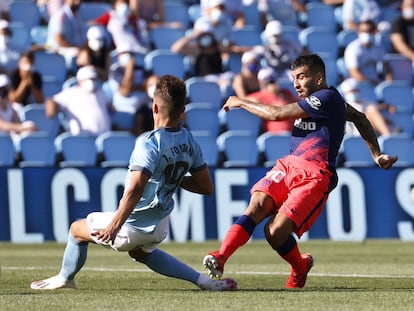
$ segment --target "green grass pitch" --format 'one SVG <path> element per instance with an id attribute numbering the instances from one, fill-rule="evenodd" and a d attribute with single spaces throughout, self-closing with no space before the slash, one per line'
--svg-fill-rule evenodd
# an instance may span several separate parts
<path id="1" fill-rule="evenodd" d="M 34 291 L 29 286 L 31 281 L 55 275 L 59 269 L 65 245 L 55 243 L 33 244 L 29 245 L 23 244 L 0 243 L 0 310 L 140 310 L 313 310 L 414 310 L 414 243 L 395 240 L 369 240 L 362 243 L 336 242 L 325 240 L 311 240 L 300 244 L 301 252 L 311 252 L 315 259 L 315 265 L 309 274 L 308 281 L 304 289 L 296 290 L 286 290 L 284 286 L 289 270 L 288 265 L 276 255 L 264 241 L 253 241 L 237 251 L 225 266 L 225 276 L 231 277 L 237 280 L 239 287 L 238 292 L 206 292 L 187 282 L 158 275 L 147 269 L 144 265 L 131 261 L 126 253 L 118 253 L 90 244 L 87 263 L 76 278 L 78 290 Z M 203 243 L 163 243 L 160 248 L 178 257 L 196 269 L 204 272 L 201 263 L 203 257 L 207 251 L 216 249 L 219 244 L 216 240 Z"/>

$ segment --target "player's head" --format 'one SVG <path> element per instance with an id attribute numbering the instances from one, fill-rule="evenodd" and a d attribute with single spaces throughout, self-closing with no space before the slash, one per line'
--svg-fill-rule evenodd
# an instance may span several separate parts
<path id="1" fill-rule="evenodd" d="M 172 119 L 179 119 L 185 108 L 186 96 L 186 87 L 184 81 L 174 76 L 170 75 L 164 75 L 158 80 L 154 94 L 154 104 L 156 104 L 163 115 Z"/>
<path id="2" fill-rule="evenodd" d="M 298 93 L 299 97 L 304 98 L 308 97 L 312 93 L 320 89 L 328 87 L 326 85 L 325 65 L 322 59 L 318 55 L 314 54 L 307 55 L 302 55 L 295 59 L 291 66 L 291 70 L 294 86 Z"/>

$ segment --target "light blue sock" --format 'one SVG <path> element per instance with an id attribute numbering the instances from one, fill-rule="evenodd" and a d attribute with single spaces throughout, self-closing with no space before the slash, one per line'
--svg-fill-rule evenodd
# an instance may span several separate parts
<path id="1" fill-rule="evenodd" d="M 68 239 L 65 250 L 62 262 L 62 266 L 59 273 L 64 279 L 69 280 L 73 280 L 75 275 L 83 266 L 85 262 L 87 257 L 88 243 L 86 242 L 80 242 L 75 239 L 69 231 Z"/>
<path id="2" fill-rule="evenodd" d="M 142 262 L 145 264 L 151 269 L 156 272 L 163 275 L 170 277 L 186 280 L 191 282 L 197 285 L 197 281 L 200 275 L 200 273 L 195 270 L 179 260 L 165 252 L 158 249 L 156 249 Z"/>

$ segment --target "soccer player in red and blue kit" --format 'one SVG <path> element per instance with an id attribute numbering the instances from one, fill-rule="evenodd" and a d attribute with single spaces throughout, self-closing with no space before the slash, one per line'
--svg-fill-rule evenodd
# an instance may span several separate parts
<path id="1" fill-rule="evenodd" d="M 244 214 L 231 226 L 223 240 L 220 249 L 205 256 L 203 262 L 211 277 L 221 277 L 225 263 L 232 254 L 249 240 L 257 224 L 270 217 L 264 228 L 266 238 L 271 247 L 285 260 L 291 265 L 291 272 L 286 283 L 286 288 L 302 288 L 305 284 L 308 273 L 313 265 L 313 255 L 300 253 L 294 233 L 299 237 L 311 228 L 325 204 L 329 194 L 336 186 L 338 180 L 335 168 L 336 158 L 343 138 L 345 122 L 350 121 L 354 123 L 367 145 L 376 164 L 383 169 L 391 168 L 397 158 L 381 153 L 374 130 L 365 116 L 348 105 L 335 88 L 327 86 L 324 62 L 317 54 L 299 56 L 292 64 L 291 69 L 294 86 L 300 98 L 298 102 L 282 106 L 269 106 L 232 96 L 226 101 L 223 108 L 227 111 L 232 108 L 241 108 L 266 120 L 279 121 L 289 119 L 296 119 L 292 135 L 290 154 L 278 160 L 272 169 L 252 187 L 250 202 Z"/>

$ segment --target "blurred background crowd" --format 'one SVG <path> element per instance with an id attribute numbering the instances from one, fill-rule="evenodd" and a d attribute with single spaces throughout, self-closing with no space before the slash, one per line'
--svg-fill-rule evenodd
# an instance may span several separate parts
<path id="1" fill-rule="evenodd" d="M 3 165 L 21 165 L 26 161 L 32 164 L 38 161 L 29 159 L 39 147 L 26 148 L 25 141 L 40 139 L 53 142 L 54 150 L 49 165 L 62 164 L 65 160 L 74 165 L 85 163 L 77 159 L 71 162 L 64 146 L 75 136 L 96 146 L 89 164 L 95 165 L 105 163 L 102 139 L 116 136 L 128 141 L 126 148 L 132 149 L 134 137 L 152 128 L 152 98 L 158 76 L 172 74 L 186 80 L 188 103 L 183 122 L 201 144 L 208 163 L 213 166 L 242 166 L 271 165 L 278 156 L 277 152 L 288 153 L 287 143 L 293 122 L 264 122 L 240 110 L 224 114 L 220 108 L 228 96 L 235 95 L 271 105 L 282 105 L 297 100 L 290 76 L 290 62 L 303 53 L 318 53 L 326 63 L 328 84 L 337 87 L 349 103 L 366 114 L 377 133 L 383 148 L 391 148 L 390 154 L 410 154 L 400 162 L 408 166 L 414 164 L 413 139 L 414 127 L 413 116 L 414 0 L 139 0 L 90 1 L 84 0 L 0 0 L 0 134 L 0 145 L 9 135 L 14 149 L 12 160 L 0 160 Z M 373 165 L 372 160 L 361 151 L 359 134 L 348 124 L 339 165 L 351 165 L 354 156 L 361 154 L 357 162 Z M 74 150 L 82 149 L 81 145 L 71 145 Z M 113 165 L 124 165 L 126 160 Z"/>

